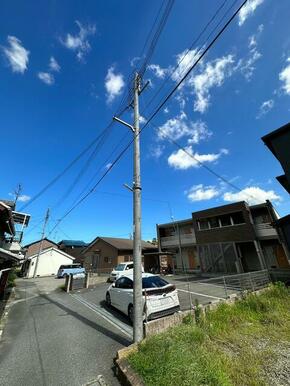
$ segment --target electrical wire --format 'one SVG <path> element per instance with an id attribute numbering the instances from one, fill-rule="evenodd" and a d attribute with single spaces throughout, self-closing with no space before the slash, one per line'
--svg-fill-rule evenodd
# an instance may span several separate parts
<path id="1" fill-rule="evenodd" d="M 215 36 L 209 44 L 204 50 L 196 61 L 192 65 L 187 71 L 185 75 L 178 82 L 166 97 L 152 114 L 144 125 L 139 131 L 138 135 L 140 135 L 162 108 L 188 76 L 219 38 L 231 23 L 244 5 L 246 4 L 248 0 L 244 0 L 242 4 L 238 8 Z M 57 224 L 53 228 L 51 232 L 56 228 L 61 221 L 62 221 L 77 207 L 89 196 L 95 191 L 98 186 L 103 180 L 110 172 L 128 150 L 134 141 L 134 137 L 124 148 L 115 159 L 110 166 L 95 184 L 81 199 L 77 202 L 59 219 Z"/>

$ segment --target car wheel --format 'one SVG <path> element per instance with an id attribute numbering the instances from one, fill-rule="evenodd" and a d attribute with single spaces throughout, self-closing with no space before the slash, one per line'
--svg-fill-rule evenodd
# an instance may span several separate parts
<path id="1" fill-rule="evenodd" d="M 106 302 L 107 306 L 111 306 L 111 300 L 109 292 L 107 292 L 106 295 Z"/>
<path id="2" fill-rule="evenodd" d="M 128 316 L 131 323 L 132 324 L 133 324 L 134 318 L 134 309 L 132 304 L 130 304 L 128 308 Z"/>

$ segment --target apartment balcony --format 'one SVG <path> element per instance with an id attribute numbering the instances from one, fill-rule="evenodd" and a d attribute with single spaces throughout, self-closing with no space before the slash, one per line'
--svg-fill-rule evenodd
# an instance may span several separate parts
<path id="1" fill-rule="evenodd" d="M 161 237 L 160 240 L 161 244 L 161 248 L 178 247 L 179 245 L 179 239 L 177 235 L 173 235 L 175 236 L 163 237 Z M 188 246 L 192 245 L 196 243 L 196 239 L 194 234 L 181 234 L 180 236 L 180 240 L 181 246 Z"/>
<path id="2" fill-rule="evenodd" d="M 18 254 L 22 249 L 21 244 L 20 244 L 22 239 L 23 233 L 22 231 L 16 231 L 15 235 L 10 237 L 9 236 L 0 241 L 0 248 L 4 249 L 12 253 L 16 253 Z"/>
<path id="3" fill-rule="evenodd" d="M 269 223 L 264 223 L 260 224 L 256 224 L 254 225 L 257 237 L 260 239 L 269 239 L 278 238 L 278 235 L 276 229 Z"/>

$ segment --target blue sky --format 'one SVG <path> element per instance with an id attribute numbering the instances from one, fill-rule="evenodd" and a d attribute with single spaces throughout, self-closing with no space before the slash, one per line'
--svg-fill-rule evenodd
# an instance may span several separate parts
<path id="1" fill-rule="evenodd" d="M 127 79 L 139 57 L 162 1 L 80 1 L 70 0 L 41 2 L 4 0 L 1 4 L 0 23 L 0 103 L 1 107 L 0 122 L 2 141 L 2 160 L 4 164 L 0 194 L 1 198 L 9 198 L 19 182 L 23 187 L 18 209 L 24 204 L 29 204 L 25 210 L 32 215 L 25 241 L 30 242 L 40 236 L 42 219 L 47 208 L 52 209 L 48 229 L 52 229 L 57 220 L 70 208 L 85 187 L 91 186 L 104 172 L 117 153 L 113 151 L 116 146 L 118 151 L 130 140 L 130 131 L 115 123 L 90 159 L 93 148 L 41 197 L 30 204 L 29 198 L 33 197 L 93 140 L 108 124 L 127 91 Z M 276 176 L 282 174 L 280 165 L 259 138 L 289 121 L 290 83 L 290 45 L 289 4 L 288 0 L 251 0 L 182 86 L 144 131 L 141 137 L 143 201 L 143 239 L 155 237 L 155 223 L 169 222 L 172 215 L 177 219 L 187 218 L 194 211 L 243 199 L 258 202 L 270 198 L 281 215 L 289 213 L 289 197 L 276 180 Z M 189 49 L 195 38 L 222 2 L 206 0 L 193 2 L 176 0 L 164 30 L 143 79 L 150 80 L 150 85 L 140 98 L 141 115 L 146 119 L 186 70 L 196 55 L 197 45 Z M 131 148 L 105 178 L 94 193 L 60 223 L 49 236 L 56 240 L 71 238 L 89 241 L 97 235 L 128 237 L 132 230 L 132 195 L 121 185 L 132 182 L 132 150 Z M 175 140 L 198 159 L 241 189 L 237 191 L 215 177 L 167 140 L 167 135 Z M 146 110 L 145 106 L 164 82 L 161 92 Z M 130 122 L 132 118 L 130 111 L 122 117 Z M 220 16 L 233 2 L 228 0 Z M 172 72 L 176 64 L 184 57 L 176 71 Z"/>

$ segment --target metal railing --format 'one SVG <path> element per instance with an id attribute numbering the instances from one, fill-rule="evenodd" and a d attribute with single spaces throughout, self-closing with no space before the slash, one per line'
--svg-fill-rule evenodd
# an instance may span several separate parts
<path id="1" fill-rule="evenodd" d="M 227 299 L 232 295 L 241 294 L 245 292 L 252 292 L 267 287 L 271 280 L 268 270 L 262 270 L 253 272 L 238 274 L 218 276 L 207 279 L 202 279 L 196 275 L 191 275 L 185 274 L 184 276 L 180 275 L 180 279 L 175 276 L 175 284 L 179 292 L 181 307 L 184 310 L 192 308 L 196 301 L 201 304 L 206 304 L 215 301 L 219 301 Z"/>

